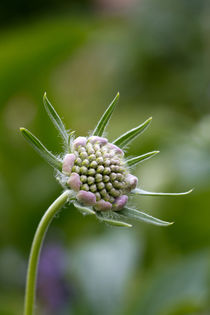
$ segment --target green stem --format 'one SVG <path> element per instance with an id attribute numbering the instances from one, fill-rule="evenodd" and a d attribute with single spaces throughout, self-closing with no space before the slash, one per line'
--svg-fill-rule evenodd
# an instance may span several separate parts
<path id="1" fill-rule="evenodd" d="M 52 220 L 55 215 L 66 202 L 71 195 L 71 191 L 66 190 L 55 200 L 45 213 L 40 222 L 36 231 L 33 241 L 30 254 L 27 273 L 26 285 L 25 296 L 24 315 L 31 315 L 33 314 L 35 298 L 36 284 L 37 276 L 37 272 L 39 260 L 40 253 L 44 238 L 48 228 Z"/>

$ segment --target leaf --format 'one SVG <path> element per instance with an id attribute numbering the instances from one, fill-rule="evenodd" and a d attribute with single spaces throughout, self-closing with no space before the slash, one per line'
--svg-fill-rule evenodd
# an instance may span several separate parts
<path id="1" fill-rule="evenodd" d="M 46 111 L 54 125 L 58 130 L 67 148 L 69 147 L 69 137 L 66 129 L 61 119 L 57 113 L 54 108 L 49 101 L 47 97 L 46 93 L 45 91 L 43 98 L 43 100 Z"/>
<path id="2" fill-rule="evenodd" d="M 143 221 L 148 223 L 160 226 L 168 226 L 173 224 L 173 222 L 169 222 L 163 221 L 157 218 L 153 217 L 152 216 L 140 211 L 126 207 L 124 209 L 120 211 L 120 215 L 121 214 L 125 216 L 139 221 Z"/>
<path id="3" fill-rule="evenodd" d="M 102 216 L 100 212 L 97 212 L 96 215 L 99 220 L 104 222 L 110 225 L 120 227 L 130 227 L 128 228 L 132 227 L 132 225 L 127 223 L 126 222 L 117 220 L 113 218 L 109 218 Z"/>
<path id="4" fill-rule="evenodd" d="M 30 131 L 24 128 L 20 128 L 21 133 L 32 146 L 40 155 L 43 158 L 53 167 L 61 171 L 62 169 L 62 164 L 60 160 L 55 156 L 48 150 L 46 148 L 40 141 L 40 140 L 33 135 Z"/>
<path id="5" fill-rule="evenodd" d="M 95 136 L 102 136 L 106 127 L 107 127 L 109 121 L 117 103 L 119 98 L 119 92 L 118 92 L 114 99 L 104 113 L 98 123 L 92 135 Z"/>
<path id="6" fill-rule="evenodd" d="M 160 152 L 161 151 L 153 151 L 148 153 L 132 158 L 128 160 L 127 161 L 127 165 L 129 166 L 133 166 L 138 164 L 152 157 Z"/>
<path id="7" fill-rule="evenodd" d="M 115 140 L 114 140 L 113 144 L 114 144 L 121 148 L 122 150 L 125 147 L 138 136 L 148 127 L 152 119 L 152 117 L 151 117 L 148 119 L 142 124 L 136 127 L 125 133 Z"/>
<path id="8" fill-rule="evenodd" d="M 95 211 L 90 208 L 91 207 L 84 206 L 75 201 L 73 204 L 74 204 L 75 208 L 76 208 L 82 213 L 85 215 L 94 215 L 96 214 Z"/>
<path id="9" fill-rule="evenodd" d="M 177 196 L 186 195 L 192 192 L 194 190 L 192 189 L 190 190 L 185 192 L 177 193 L 169 193 L 155 192 L 151 192 L 147 191 L 137 188 L 133 190 L 132 189 L 131 193 L 136 195 L 140 195 L 157 196 Z"/>

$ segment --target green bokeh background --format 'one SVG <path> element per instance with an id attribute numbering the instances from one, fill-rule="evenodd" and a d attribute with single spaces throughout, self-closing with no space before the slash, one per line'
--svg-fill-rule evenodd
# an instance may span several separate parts
<path id="1" fill-rule="evenodd" d="M 66 207 L 50 227 L 43 250 L 49 245 L 58 244 L 62 248 L 65 267 L 63 271 L 64 282 L 73 292 L 58 309 L 48 310 L 48 300 L 39 294 L 36 314 L 72 314 L 93 315 L 103 314 L 176 315 L 210 315 L 210 108 L 210 4 L 208 0 L 172 0 L 110 1 L 106 0 L 84 1 L 38 1 L 29 3 L 23 0 L 0 3 L 1 26 L 0 31 L 0 215 L 0 315 L 22 314 L 26 265 L 33 236 L 37 225 L 44 211 L 61 192 L 61 188 L 54 178 L 53 170 L 32 150 L 19 133 L 19 127 L 23 126 L 31 130 L 49 149 L 58 154 L 62 152 L 61 142 L 43 107 L 42 96 L 45 91 L 68 128 L 76 131 L 76 135 L 87 135 L 94 127 L 102 113 L 119 90 L 120 100 L 107 131 L 111 141 L 121 133 L 153 116 L 153 122 L 149 129 L 129 147 L 130 156 L 158 149 L 162 152 L 138 167 L 134 171 L 139 178 L 140 188 L 157 191 L 182 191 L 195 187 L 192 195 L 181 197 L 139 197 L 132 200 L 136 208 L 163 219 L 176 222 L 172 227 L 164 228 L 134 222 L 134 229 L 111 228 L 98 223 L 94 218 L 84 217 L 71 207 Z"/>

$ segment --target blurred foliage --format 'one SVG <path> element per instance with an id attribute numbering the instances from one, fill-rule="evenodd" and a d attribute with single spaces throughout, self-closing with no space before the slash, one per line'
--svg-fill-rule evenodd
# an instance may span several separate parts
<path id="1" fill-rule="evenodd" d="M 35 0 L 29 1 L 24 0 L 14 1 L 10 1 L 2 0 L 0 3 L 0 23 L 2 26 L 6 26 L 9 24 L 15 25 L 13 24 L 20 23 L 23 19 L 28 20 L 31 18 L 38 16 L 43 13 L 52 14 L 60 12 L 61 13 L 65 12 L 65 10 L 75 10 L 88 9 L 90 5 L 90 1 L 86 0 L 69 0 L 71 1 L 63 0 L 39 0 L 33 1 Z"/>
<path id="2" fill-rule="evenodd" d="M 79 135 L 87 134 L 118 90 L 122 94 L 108 131 L 111 139 L 153 115 L 153 126 L 130 147 L 131 155 L 159 149 L 161 153 L 135 169 L 141 188 L 158 191 L 180 191 L 195 187 L 194 192 L 190 196 L 176 198 L 136 197 L 133 202 L 137 208 L 176 223 L 170 228 L 160 228 L 143 224 L 136 224 L 133 230 L 114 230 L 97 223 L 92 218 L 84 217 L 71 207 L 66 207 L 52 224 L 45 243 L 60 244 L 65 265 L 63 271 L 69 286 L 68 299 L 55 314 L 86 314 L 202 315 L 210 313 L 210 211 L 210 165 L 209 160 L 210 146 L 209 75 L 210 53 L 209 47 L 210 17 L 209 0 L 178 1 L 166 0 L 142 0 L 134 3 L 130 1 L 127 10 L 109 16 L 109 1 L 94 1 L 96 7 L 105 2 L 103 14 L 94 9 L 86 13 L 61 12 L 61 4 L 54 2 L 48 11 L 47 2 L 35 3 L 39 10 L 35 10 L 32 2 L 30 11 L 35 17 L 31 21 L 26 6 L 19 23 L 11 23 L 5 12 L 5 25 L 0 31 L 0 186 L 1 209 L 0 214 L 0 314 L 22 314 L 26 264 L 33 235 L 40 218 L 44 211 L 61 191 L 53 176 L 53 172 L 19 135 L 18 128 L 23 126 L 32 130 L 48 148 L 59 154 L 62 149 L 60 141 L 43 108 L 42 95 L 46 89 L 50 100 L 64 120 L 65 124 Z M 39 293 L 38 314 L 47 314 L 48 300 Z M 13 12 L 21 12 L 21 3 L 14 3 Z M 90 8 L 94 3 L 86 2 Z"/>

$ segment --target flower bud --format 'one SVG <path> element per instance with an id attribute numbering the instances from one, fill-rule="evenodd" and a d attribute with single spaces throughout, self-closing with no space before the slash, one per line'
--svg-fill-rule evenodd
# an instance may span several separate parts
<path id="1" fill-rule="evenodd" d="M 91 176 L 89 176 L 87 180 L 88 185 L 90 185 L 94 183 L 95 182 L 95 178 Z"/>
<path id="2" fill-rule="evenodd" d="M 77 137 L 73 142 L 73 148 L 75 149 L 79 147 L 80 146 L 85 146 L 87 141 L 86 137 Z"/>
<path id="3" fill-rule="evenodd" d="M 124 156 L 124 152 L 118 147 L 115 145 L 111 143 L 108 144 L 108 145 L 110 149 L 115 151 L 115 153 L 119 154 L 123 156 Z"/>
<path id="4" fill-rule="evenodd" d="M 89 167 L 88 172 L 87 174 L 91 176 L 94 176 L 96 172 L 94 168 L 90 168 Z"/>
<path id="5" fill-rule="evenodd" d="M 64 158 L 62 168 L 62 172 L 67 175 L 70 175 L 72 170 L 73 164 L 74 166 L 75 158 L 76 158 L 74 154 L 66 154 Z"/>
<path id="6" fill-rule="evenodd" d="M 88 171 L 87 167 L 83 166 L 80 168 L 80 173 L 84 175 L 86 175 Z"/>
<path id="7" fill-rule="evenodd" d="M 105 138 L 96 136 L 91 137 L 86 139 L 85 137 L 79 137 L 74 140 L 72 148 L 74 154 L 68 154 L 65 160 L 64 166 L 68 165 L 68 175 L 71 175 L 67 183 L 73 190 L 78 192 L 76 197 L 76 199 L 85 205 L 94 205 L 98 211 L 103 211 L 113 209 L 119 210 L 127 201 L 125 193 L 130 191 L 137 183 L 136 177 L 129 174 L 123 156 L 123 151 L 115 145 L 107 142 L 109 141 Z M 70 167 L 68 161 L 72 161 Z"/>
<path id="8" fill-rule="evenodd" d="M 104 177 L 100 174 L 96 174 L 95 178 L 96 182 L 101 182 L 103 178 Z"/>
<path id="9" fill-rule="evenodd" d="M 100 150 L 100 146 L 97 142 L 96 145 L 95 143 L 93 147 L 95 151 L 96 152 Z"/>
<path id="10" fill-rule="evenodd" d="M 130 192 L 132 189 L 135 189 L 138 183 L 138 179 L 137 177 L 132 175 L 133 174 L 129 174 L 127 175 L 125 181 L 126 179 L 127 188 Z"/>
<path id="11" fill-rule="evenodd" d="M 85 175 L 81 175 L 80 178 L 81 182 L 84 183 L 87 181 L 87 176 Z"/>
<path id="12" fill-rule="evenodd" d="M 94 205 L 96 202 L 96 197 L 93 193 L 88 191 L 89 192 L 82 190 L 80 190 L 77 195 L 76 197 L 78 201 L 86 205 Z"/>
<path id="13" fill-rule="evenodd" d="M 94 208 L 97 210 L 102 211 L 106 211 L 111 209 L 112 208 L 112 204 L 110 202 L 106 201 L 105 201 L 103 199 L 99 200 L 95 205 Z"/>
<path id="14" fill-rule="evenodd" d="M 75 191 L 79 191 L 81 184 L 80 177 L 77 173 L 73 173 L 69 176 L 71 177 L 67 180 L 69 181 L 67 182 L 70 187 Z"/>
<path id="15" fill-rule="evenodd" d="M 97 190 L 97 186 L 94 184 L 93 183 L 90 187 L 91 192 L 94 192 L 94 194 Z"/>
<path id="16" fill-rule="evenodd" d="M 95 193 L 96 199 L 96 201 L 99 201 L 101 198 L 101 196 L 99 192 L 97 192 Z"/>
<path id="17" fill-rule="evenodd" d="M 128 196 L 126 195 L 122 195 L 117 198 L 116 199 L 114 204 L 113 205 L 113 209 L 116 210 L 121 210 L 126 204 L 128 200 Z"/>
<path id="18" fill-rule="evenodd" d="M 98 143 L 101 145 L 104 145 L 108 143 L 108 140 L 105 138 L 97 136 L 91 136 L 88 140 L 89 142 L 93 144 Z"/>
<path id="19" fill-rule="evenodd" d="M 81 190 L 88 191 L 89 191 L 89 185 L 86 183 L 81 186 Z"/>

